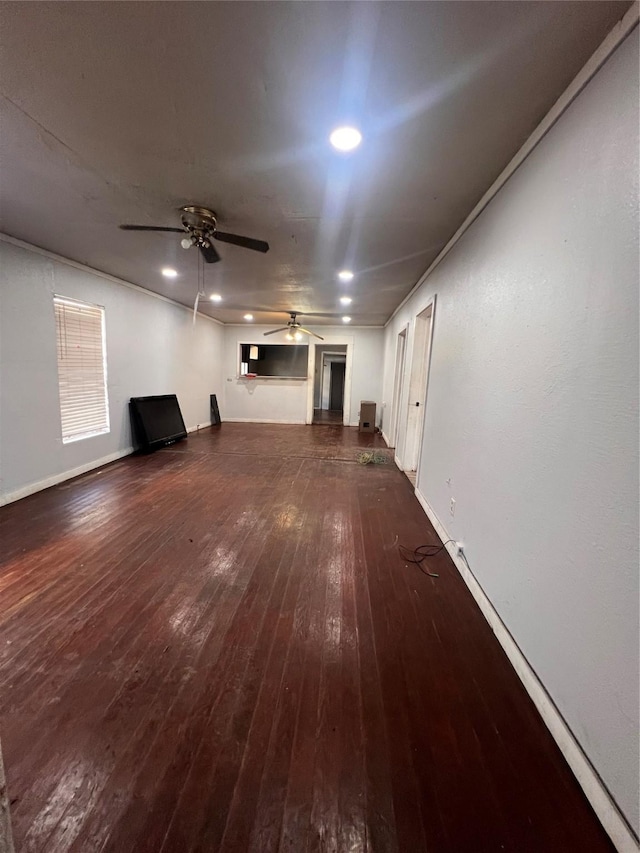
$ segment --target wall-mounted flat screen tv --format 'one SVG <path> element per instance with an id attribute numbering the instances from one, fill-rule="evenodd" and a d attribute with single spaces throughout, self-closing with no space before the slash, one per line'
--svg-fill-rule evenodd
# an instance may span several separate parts
<path id="1" fill-rule="evenodd" d="M 130 398 L 130 411 L 132 426 L 132 430 L 138 448 L 145 451 L 153 450 L 173 443 L 188 436 L 176 394 Z"/>

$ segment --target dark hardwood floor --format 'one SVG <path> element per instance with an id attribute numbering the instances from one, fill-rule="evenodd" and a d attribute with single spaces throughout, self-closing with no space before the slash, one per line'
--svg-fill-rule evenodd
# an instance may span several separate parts
<path id="1" fill-rule="evenodd" d="M 314 409 L 313 418 L 313 424 L 343 424 L 344 414 L 342 409 L 338 410 L 332 410 Z"/>
<path id="2" fill-rule="evenodd" d="M 592 853 L 613 849 L 451 561 L 442 554 L 430 564 L 441 577 L 432 579 L 401 559 L 396 546 L 438 542 L 405 477 L 392 464 L 360 465 L 354 461 L 361 448 L 383 445 L 379 437 L 332 425 L 311 427 L 223 424 L 149 456 L 132 457 L 0 509 L 0 677 L 1 733 L 18 851 L 86 851 L 187 853 L 191 851 L 446 853 Z"/>

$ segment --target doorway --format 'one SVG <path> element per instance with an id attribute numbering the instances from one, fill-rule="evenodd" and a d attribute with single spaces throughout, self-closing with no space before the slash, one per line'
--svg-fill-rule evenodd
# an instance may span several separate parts
<path id="1" fill-rule="evenodd" d="M 404 404 L 402 398 L 402 388 L 398 402 L 398 422 L 396 452 L 396 463 L 400 469 L 406 472 L 410 480 L 415 484 L 421 454 L 432 339 L 435 298 L 415 319 L 411 362 L 408 378 L 408 388 Z"/>
<path id="2" fill-rule="evenodd" d="M 343 412 L 344 400 L 344 384 L 346 364 L 344 359 L 343 361 L 331 361 L 329 367 L 330 367 L 329 388 L 329 410 Z"/>
<path id="3" fill-rule="evenodd" d="M 342 424 L 344 419 L 345 398 L 347 349 L 347 345 L 317 345 L 315 349 L 315 359 L 313 405 L 313 416 L 312 423 L 329 423 Z"/>

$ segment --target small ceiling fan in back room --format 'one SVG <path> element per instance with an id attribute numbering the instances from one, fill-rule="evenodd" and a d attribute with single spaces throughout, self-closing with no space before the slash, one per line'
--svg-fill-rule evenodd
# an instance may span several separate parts
<path id="1" fill-rule="evenodd" d="M 290 340 L 302 340 L 302 333 L 324 340 L 324 338 L 317 334 L 303 327 L 297 319 L 301 312 L 289 311 L 290 318 L 286 326 L 262 333 L 266 336 L 278 333 L 279 332 L 286 331 L 287 333 L 286 337 Z"/>
<path id="2" fill-rule="evenodd" d="M 219 262 L 221 258 L 213 244 L 213 240 L 229 243 L 240 247 L 263 253 L 269 252 L 269 243 L 260 240 L 217 230 L 217 219 L 215 213 L 208 208 L 192 205 L 188 205 L 179 209 L 182 227 L 149 226 L 145 225 L 123 224 L 119 226 L 122 230 L 135 231 L 148 231 L 181 233 L 185 235 L 180 244 L 186 249 L 196 246 L 199 250 L 205 262 L 209 264 Z"/>

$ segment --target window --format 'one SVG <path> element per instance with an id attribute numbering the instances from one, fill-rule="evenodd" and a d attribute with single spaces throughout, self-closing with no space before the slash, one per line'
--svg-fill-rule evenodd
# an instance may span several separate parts
<path id="1" fill-rule="evenodd" d="M 103 308 L 58 296 L 54 296 L 62 439 L 66 443 L 109 432 L 109 422 L 106 380 L 106 356 Z"/>
<path id="2" fill-rule="evenodd" d="M 240 375 L 254 374 L 260 377 L 271 378 L 307 379 L 308 371 L 308 345 L 281 344 L 266 344 L 254 345 L 241 343 L 239 349 Z"/>

